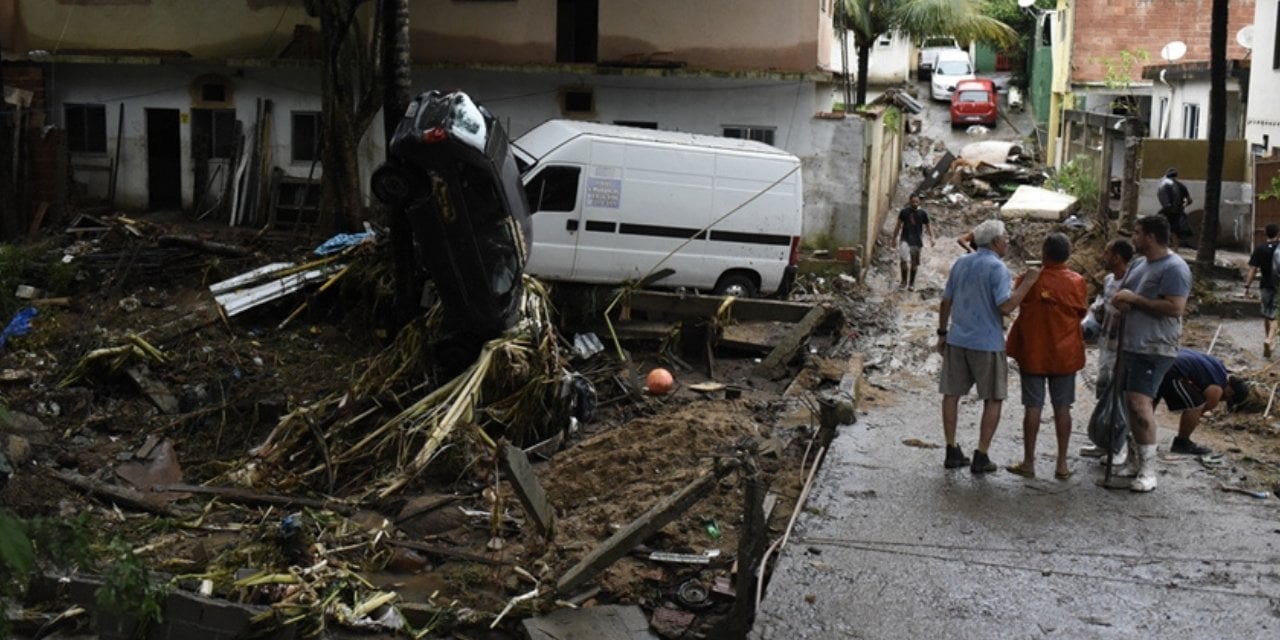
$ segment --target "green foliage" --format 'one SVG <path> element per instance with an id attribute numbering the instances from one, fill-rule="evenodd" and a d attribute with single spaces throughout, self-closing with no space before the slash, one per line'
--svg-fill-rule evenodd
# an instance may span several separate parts
<path id="1" fill-rule="evenodd" d="M 1052 188 L 1065 192 L 1078 198 L 1082 209 L 1086 211 L 1097 210 L 1100 194 L 1100 190 L 1092 158 L 1088 156 L 1077 156 L 1060 167 L 1049 183 Z"/>
<path id="2" fill-rule="evenodd" d="M 1280 175 L 1272 177 L 1269 188 L 1267 190 L 1260 192 L 1257 196 L 1258 200 L 1263 201 L 1271 199 L 1280 199 Z"/>
<path id="3" fill-rule="evenodd" d="M 1104 79 L 1106 86 L 1111 89 L 1128 89 L 1133 82 L 1135 69 L 1140 69 L 1150 58 L 1150 54 L 1144 50 L 1131 50 L 1125 49 L 1120 51 L 1118 57 L 1105 56 L 1097 60 L 1106 68 Z"/>
<path id="4" fill-rule="evenodd" d="M 160 604 L 163 590 L 153 583 L 146 568 L 134 554 L 128 542 L 120 538 L 114 538 L 105 550 L 107 554 L 102 571 L 102 577 L 106 583 L 95 592 L 97 604 L 104 608 L 135 615 L 141 619 L 144 625 L 160 621 L 162 612 Z"/>
<path id="5" fill-rule="evenodd" d="M 902 113 L 898 108 L 890 106 L 885 112 L 882 119 L 883 127 L 891 133 L 897 133 L 901 125 Z"/>
<path id="6" fill-rule="evenodd" d="M 35 560 L 34 551 L 20 521 L 6 513 L 0 513 L 0 567 L 5 568 L 4 575 L 15 576 L 29 575 L 34 567 Z"/>

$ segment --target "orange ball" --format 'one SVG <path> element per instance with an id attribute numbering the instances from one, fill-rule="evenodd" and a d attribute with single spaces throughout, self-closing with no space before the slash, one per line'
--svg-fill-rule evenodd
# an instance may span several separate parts
<path id="1" fill-rule="evenodd" d="M 646 388 L 648 392 L 653 395 L 665 395 L 672 389 L 674 382 L 672 374 L 664 368 L 655 368 L 648 373 L 646 380 Z"/>

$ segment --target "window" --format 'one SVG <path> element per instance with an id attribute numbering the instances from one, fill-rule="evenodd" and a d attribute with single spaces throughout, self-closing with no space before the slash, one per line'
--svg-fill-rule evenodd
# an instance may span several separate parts
<path id="1" fill-rule="evenodd" d="M 291 137 L 292 162 L 313 162 L 319 160 L 319 144 L 321 137 L 321 114 L 317 112 L 307 112 L 296 111 L 292 112 Z"/>
<path id="2" fill-rule="evenodd" d="M 580 167 L 550 166 L 543 170 L 525 187 L 527 199 L 533 213 L 541 211 L 556 211 L 565 212 L 574 210 L 577 198 Z"/>
<path id="3" fill-rule="evenodd" d="M 68 148 L 71 153 L 106 153 L 106 116 L 105 105 L 97 104 L 64 104 L 64 114 Z"/>
<path id="4" fill-rule="evenodd" d="M 593 91 L 589 90 L 566 90 L 563 94 L 563 111 L 567 113 L 594 113 L 594 106 Z"/>
<path id="5" fill-rule="evenodd" d="M 1277 7 L 1276 28 L 1274 31 L 1275 37 L 1275 41 L 1273 44 L 1273 69 L 1280 69 L 1280 7 Z"/>
<path id="6" fill-rule="evenodd" d="M 774 139 L 775 129 L 770 127 L 731 126 L 725 126 L 723 129 L 723 136 L 727 138 L 749 139 L 758 141 L 773 145 Z"/>
<path id="7" fill-rule="evenodd" d="M 1183 123 L 1183 138 L 1188 139 L 1197 139 L 1199 131 L 1200 109 L 1198 104 L 1184 104 Z"/>
<path id="8" fill-rule="evenodd" d="M 230 159 L 234 157 L 236 149 L 236 122 L 234 109 L 210 109 L 192 108 L 192 145 L 193 157 L 200 159 Z"/>
<path id="9" fill-rule="evenodd" d="M 218 84 L 211 83 L 202 85 L 201 90 L 201 98 L 203 102 L 227 102 L 227 87 L 223 84 Z"/>
<path id="10" fill-rule="evenodd" d="M 658 126 L 657 122 L 624 120 L 614 120 L 615 125 L 646 129 L 656 130 Z"/>
<path id="11" fill-rule="evenodd" d="M 1157 136 L 1155 137 L 1161 138 L 1165 137 L 1167 132 L 1164 124 L 1168 107 L 1169 99 L 1161 97 L 1159 101 L 1157 111 L 1157 116 L 1155 121 Z"/>

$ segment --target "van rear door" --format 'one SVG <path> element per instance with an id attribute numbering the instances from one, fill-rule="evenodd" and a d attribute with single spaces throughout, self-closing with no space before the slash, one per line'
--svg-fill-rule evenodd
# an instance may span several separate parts
<path id="1" fill-rule="evenodd" d="M 525 176 L 525 190 L 531 213 L 533 243 L 537 249 L 531 251 L 526 270 L 535 275 L 547 278 L 568 278 L 573 275 L 583 222 L 580 218 L 584 167 L 571 164 L 544 164 Z"/>

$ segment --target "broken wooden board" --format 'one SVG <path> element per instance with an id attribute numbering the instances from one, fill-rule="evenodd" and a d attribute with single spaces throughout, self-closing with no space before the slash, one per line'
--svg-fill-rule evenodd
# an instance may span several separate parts
<path id="1" fill-rule="evenodd" d="M 791 330 L 793 323 L 779 322 L 736 322 L 723 328 L 719 337 L 716 342 L 717 347 L 757 353 L 763 355 L 769 353 Z"/>
<path id="2" fill-rule="evenodd" d="M 753 375 L 771 380 L 779 378 L 786 374 L 788 364 L 808 338 L 827 318 L 831 312 L 830 308 L 824 306 L 812 307 L 802 320 L 793 327 L 791 331 L 762 362 L 753 369 Z"/>
<path id="3" fill-rule="evenodd" d="M 709 472 L 690 483 L 675 494 L 663 499 L 638 518 L 609 538 L 564 574 L 556 584 L 556 592 L 561 595 L 567 594 L 628 553 L 636 546 L 680 515 L 711 491 L 719 476 L 715 473 Z"/>
<path id="4" fill-rule="evenodd" d="M 628 306 L 633 311 L 661 312 L 676 317 L 714 318 L 726 298 L 722 296 L 686 295 L 653 291 L 635 291 L 628 296 Z M 730 308 L 729 314 L 738 322 L 765 321 L 796 322 L 803 319 L 813 305 L 772 300 L 735 298 Z"/>
<path id="5" fill-rule="evenodd" d="M 514 490 L 523 507 L 526 514 L 535 523 L 544 539 L 549 540 L 554 536 L 555 513 L 548 500 L 545 491 L 538 480 L 524 451 L 508 443 L 504 443 L 502 461 L 504 469 L 508 474 Z"/>
<path id="6" fill-rule="evenodd" d="M 125 370 L 126 375 L 137 388 L 152 401 L 163 415 L 176 415 L 180 409 L 178 399 L 172 394 L 167 386 L 152 377 L 149 368 L 144 365 L 130 367 Z"/>

